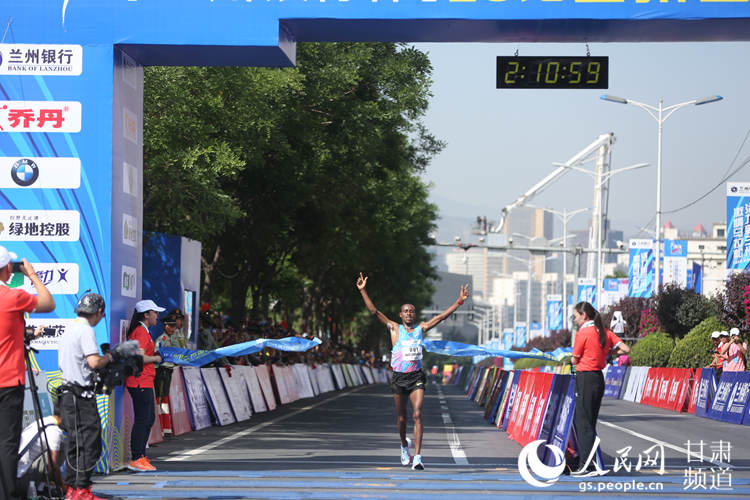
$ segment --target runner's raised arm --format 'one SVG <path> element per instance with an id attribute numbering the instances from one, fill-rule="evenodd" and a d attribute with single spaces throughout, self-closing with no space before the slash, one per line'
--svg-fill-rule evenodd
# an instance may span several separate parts
<path id="1" fill-rule="evenodd" d="M 366 306 L 370 313 L 374 315 L 384 324 L 390 328 L 394 327 L 395 323 L 392 321 L 376 308 L 366 291 L 367 276 L 366 278 L 361 271 L 357 280 L 356 285 L 361 294 Z"/>
<path id="2" fill-rule="evenodd" d="M 426 322 L 420 324 L 424 333 L 446 319 L 460 307 L 469 296 L 469 285 L 467 284 L 460 288 L 459 296 L 456 302 L 455 302 L 442 313 Z"/>

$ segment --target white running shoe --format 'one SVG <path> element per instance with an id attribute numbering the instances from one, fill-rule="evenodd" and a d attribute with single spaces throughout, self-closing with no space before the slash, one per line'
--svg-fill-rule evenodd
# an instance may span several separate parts
<path id="1" fill-rule="evenodd" d="M 408 447 L 401 446 L 401 455 L 400 457 L 402 466 L 407 466 L 410 464 L 411 458 Z"/>
<path id="2" fill-rule="evenodd" d="M 412 465 L 412 469 L 415 470 L 424 470 L 424 465 L 422 462 L 421 455 L 415 455 L 413 458 Z"/>

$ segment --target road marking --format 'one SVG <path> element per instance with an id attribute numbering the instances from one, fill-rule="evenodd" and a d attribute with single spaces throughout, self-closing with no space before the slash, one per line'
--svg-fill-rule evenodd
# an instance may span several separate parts
<path id="1" fill-rule="evenodd" d="M 600 419 L 598 423 L 602 424 L 633 436 L 643 439 L 684 454 L 686 457 L 689 455 L 697 459 L 711 463 L 719 467 L 728 468 L 736 468 L 732 465 L 716 460 L 710 460 L 695 452 L 690 452 L 686 449 L 634 431 Z"/>
<path id="2" fill-rule="evenodd" d="M 446 412 L 441 414 L 446 433 L 447 440 L 455 463 L 458 465 L 468 465 L 469 463 L 466 455 L 461 446 L 460 441 L 454 427 L 450 414 Z M 441 408 L 444 407 L 447 409 L 447 402 L 440 386 L 437 386 L 437 390 Z"/>
<path id="3" fill-rule="evenodd" d="M 162 459 L 165 461 L 181 461 L 215 448 L 219 447 L 228 442 L 241 438 L 264 428 L 286 420 L 304 412 L 358 391 L 368 386 L 360 386 L 350 390 L 339 394 L 331 398 L 304 407 L 290 413 L 271 420 L 240 431 L 195 449 L 176 452 L 169 454 L 174 456 Z"/>

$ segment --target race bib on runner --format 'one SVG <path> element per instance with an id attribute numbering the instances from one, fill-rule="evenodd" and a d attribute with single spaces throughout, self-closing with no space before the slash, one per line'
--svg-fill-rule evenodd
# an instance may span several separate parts
<path id="1" fill-rule="evenodd" d="M 414 362 L 422 360 L 422 353 L 421 342 L 418 340 L 403 340 L 401 349 L 403 360 L 409 362 Z"/>

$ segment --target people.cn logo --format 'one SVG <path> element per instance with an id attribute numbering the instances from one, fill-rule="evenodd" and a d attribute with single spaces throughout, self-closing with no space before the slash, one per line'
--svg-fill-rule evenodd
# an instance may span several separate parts
<path id="1" fill-rule="evenodd" d="M 38 167 L 34 161 L 23 157 L 14 163 L 11 169 L 11 178 L 16 184 L 22 187 L 27 187 L 32 185 L 39 178 L 39 171 Z"/>
<path id="2" fill-rule="evenodd" d="M 547 449 L 551 452 L 557 465 L 549 466 L 542 462 L 539 457 L 538 450 L 541 445 L 546 443 L 545 440 L 537 440 L 525 445 L 518 457 L 518 465 L 519 471 L 523 479 L 529 484 L 536 487 L 544 488 L 553 485 L 558 479 L 565 469 L 566 465 L 564 454 L 560 448 L 554 445 L 546 444 Z"/>

